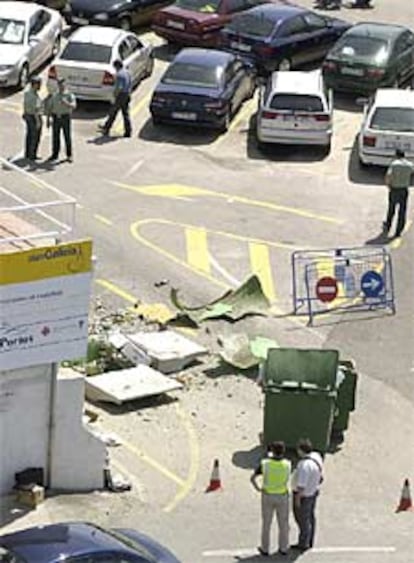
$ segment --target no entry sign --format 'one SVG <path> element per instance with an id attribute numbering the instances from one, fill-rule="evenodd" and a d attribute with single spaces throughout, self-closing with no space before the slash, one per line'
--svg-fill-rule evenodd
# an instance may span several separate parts
<path id="1" fill-rule="evenodd" d="M 319 300 L 323 302 L 331 302 L 337 297 L 338 291 L 337 279 L 327 276 L 319 279 L 316 285 L 316 295 Z"/>

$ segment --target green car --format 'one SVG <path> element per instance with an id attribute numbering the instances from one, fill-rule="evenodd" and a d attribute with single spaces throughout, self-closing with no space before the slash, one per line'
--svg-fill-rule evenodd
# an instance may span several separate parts
<path id="1" fill-rule="evenodd" d="M 378 23 L 361 23 L 354 26 L 344 33 L 328 53 L 323 63 L 322 70 L 327 87 L 339 91 L 354 93 L 372 94 L 378 88 L 402 86 L 410 81 L 414 75 L 414 35 L 412 31 L 403 26 Z"/>

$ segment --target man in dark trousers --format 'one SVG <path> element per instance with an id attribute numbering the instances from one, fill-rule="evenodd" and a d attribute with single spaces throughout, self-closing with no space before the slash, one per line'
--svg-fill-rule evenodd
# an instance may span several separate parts
<path id="1" fill-rule="evenodd" d="M 118 60 L 113 63 L 116 70 L 115 93 L 115 99 L 105 123 L 97 128 L 105 135 L 108 135 L 120 109 L 123 115 L 124 127 L 124 137 L 131 137 L 132 130 L 129 112 L 130 97 L 132 88 L 132 81 L 131 76 L 128 70 L 124 68 L 122 61 Z"/>
<path id="2" fill-rule="evenodd" d="M 25 152 L 24 157 L 32 162 L 39 158 L 37 154 L 42 130 L 42 122 L 43 104 L 39 95 L 39 91 L 41 87 L 41 80 L 39 76 L 35 76 L 30 79 L 30 84 L 24 93 L 23 110 L 23 118 L 26 124 Z"/>
<path id="3" fill-rule="evenodd" d="M 61 131 L 63 131 L 64 141 L 65 139 L 67 162 L 73 162 L 71 123 L 72 113 L 76 107 L 76 99 L 73 93 L 67 90 L 64 78 L 58 79 L 58 90 L 47 98 L 45 102 L 45 108 L 49 126 L 51 118 L 52 122 L 52 153 L 48 160 L 53 161 L 58 160 L 60 149 L 60 141 Z"/>
<path id="4" fill-rule="evenodd" d="M 388 210 L 386 219 L 383 225 L 383 232 L 387 234 L 391 228 L 393 219 L 396 211 L 398 205 L 398 215 L 397 226 L 395 236 L 400 237 L 404 229 L 406 221 L 408 194 L 408 189 L 411 183 L 411 179 L 414 172 L 414 164 L 405 158 L 405 153 L 401 150 L 397 149 L 395 158 L 390 165 L 386 173 L 385 182 L 389 189 L 388 198 Z"/>

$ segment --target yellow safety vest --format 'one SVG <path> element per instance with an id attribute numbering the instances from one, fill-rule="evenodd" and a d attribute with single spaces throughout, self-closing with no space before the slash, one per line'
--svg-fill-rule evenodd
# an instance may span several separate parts
<path id="1" fill-rule="evenodd" d="M 267 494 L 286 494 L 289 490 L 289 481 L 291 466 L 290 462 L 285 459 L 280 460 L 270 459 L 266 459 L 261 462 L 263 482 L 263 491 Z"/>

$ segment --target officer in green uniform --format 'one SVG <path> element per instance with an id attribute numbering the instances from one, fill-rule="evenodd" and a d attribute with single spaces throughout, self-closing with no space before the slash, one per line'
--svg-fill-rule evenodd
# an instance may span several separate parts
<path id="1" fill-rule="evenodd" d="M 414 172 L 414 164 L 405 158 L 405 153 L 401 150 L 396 150 L 396 157 L 390 165 L 386 173 L 385 182 L 389 189 L 388 200 L 388 210 L 386 219 L 383 225 L 383 232 L 388 234 L 398 205 L 398 216 L 397 227 L 395 236 L 400 237 L 405 227 L 406 219 L 408 196 L 408 189 L 411 183 L 411 178 Z"/>
<path id="2" fill-rule="evenodd" d="M 39 95 L 39 91 L 41 86 L 41 79 L 37 76 L 33 76 L 30 80 L 30 85 L 25 91 L 23 101 L 23 118 L 26 124 L 25 150 L 24 157 L 31 161 L 35 161 L 38 157 L 37 153 L 40 141 L 42 128 L 42 122 L 43 104 Z"/>
<path id="3" fill-rule="evenodd" d="M 58 81 L 58 90 L 47 98 L 45 104 L 45 108 L 48 119 L 48 126 L 52 119 L 52 153 L 48 160 L 53 161 L 58 159 L 60 150 L 60 142 L 61 130 L 63 132 L 66 148 L 67 162 L 73 162 L 71 123 L 72 112 L 76 107 L 76 97 L 66 88 L 65 79 L 61 78 Z"/>
<path id="4" fill-rule="evenodd" d="M 258 549 L 261 554 L 265 556 L 269 556 L 270 542 L 270 531 L 274 513 L 276 513 L 279 532 L 279 554 L 286 555 L 289 548 L 289 499 L 290 495 L 289 488 L 289 484 L 291 472 L 291 462 L 285 458 L 285 444 L 282 442 L 275 442 L 270 445 L 268 456 L 262 460 L 259 466 L 252 477 L 252 482 L 256 489 L 262 492 L 262 527 L 261 544 Z M 261 488 L 257 482 L 257 476 L 262 475 L 262 483 Z"/>

